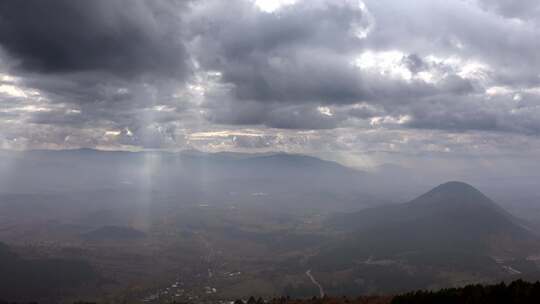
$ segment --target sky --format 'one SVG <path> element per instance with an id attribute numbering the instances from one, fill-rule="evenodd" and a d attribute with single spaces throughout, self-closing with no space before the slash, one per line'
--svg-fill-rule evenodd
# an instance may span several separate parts
<path id="1" fill-rule="evenodd" d="M 257 152 L 279 151 L 313 155 L 364 168 L 390 163 L 413 167 L 436 167 L 448 170 L 490 170 L 494 173 L 531 174 L 539 169 L 536 163 L 540 149 L 540 2 L 533 0 L 342 0 L 197 0 L 187 1 L 165 0 L 148 1 L 140 0 L 0 0 L 0 149 L 15 150 L 92 148 L 112 150 L 183 150 Z"/>

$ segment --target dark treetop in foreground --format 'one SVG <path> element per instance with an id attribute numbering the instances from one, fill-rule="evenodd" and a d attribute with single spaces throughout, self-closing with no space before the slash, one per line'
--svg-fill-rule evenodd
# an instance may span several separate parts
<path id="1" fill-rule="evenodd" d="M 518 280 L 509 284 L 501 283 L 493 285 L 468 285 L 464 287 L 443 289 L 436 291 L 416 291 L 396 296 L 364 296 L 355 298 L 345 297 L 331 297 L 304 299 L 292 299 L 288 297 L 275 298 L 270 300 L 256 299 L 252 297 L 246 301 L 238 300 L 234 304 L 261 304 L 265 303 L 276 304 L 487 304 L 485 303 L 494 304 L 500 303 L 509 304 L 527 304 L 540 303 L 540 282 L 530 283 L 522 280 Z M 17 304 L 13 302 L 6 302 L 0 300 L 0 304 Z M 77 302 L 73 304 L 91 304 L 93 303 Z"/>
<path id="2" fill-rule="evenodd" d="M 526 282 L 521 280 L 517 280 L 507 285 L 504 283 L 493 285 L 469 285 L 462 288 L 457 288 L 443 289 L 435 292 L 427 291 L 417 291 L 398 296 L 392 300 L 392 304 L 424 304 L 433 303 L 442 304 L 465 303 L 469 304 L 498 303 L 502 303 L 509 304 L 514 303 L 518 304 L 536 303 L 540 303 L 540 282 L 532 283 Z"/>
<path id="3" fill-rule="evenodd" d="M 304 299 L 276 298 L 265 303 L 280 304 L 495 304 L 499 303 L 510 304 L 518 304 L 540 303 L 540 282 L 532 283 L 521 280 L 517 280 L 509 284 L 501 283 L 493 285 L 468 285 L 464 287 L 443 289 L 436 291 L 416 291 L 396 296 L 368 296 L 355 298 L 345 297 L 331 297 Z M 262 300 L 254 300 L 252 297 L 246 304 L 255 304 L 262 303 Z M 245 302 L 238 300 L 236 304 L 245 303 Z"/>

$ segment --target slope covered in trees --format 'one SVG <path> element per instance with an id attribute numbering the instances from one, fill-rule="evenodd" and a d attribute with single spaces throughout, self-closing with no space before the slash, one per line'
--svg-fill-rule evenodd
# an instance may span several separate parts
<path id="1" fill-rule="evenodd" d="M 470 285 L 460 288 L 443 289 L 438 291 L 417 291 L 397 296 L 392 300 L 391 304 L 429 304 L 433 303 L 442 304 L 459 304 L 463 303 L 472 304 L 482 304 L 486 303 L 495 304 L 499 303 L 510 304 L 517 304 L 540 303 L 540 282 L 532 283 L 526 282 L 521 280 L 517 280 L 509 284 L 502 283 L 494 285 Z"/>
<path id="2" fill-rule="evenodd" d="M 531 283 L 522 280 L 518 280 L 508 284 L 502 283 L 491 285 L 484 285 L 478 284 L 455 288 L 442 289 L 437 291 L 429 291 L 421 290 L 395 296 L 372 296 L 350 297 L 330 297 L 305 299 L 277 298 L 268 301 L 256 300 L 252 298 L 247 301 L 237 300 L 235 304 L 257 304 L 261 303 L 282 304 L 487 304 L 496 304 L 500 303 L 509 304 L 527 304 L 540 303 L 540 282 Z"/>
<path id="3" fill-rule="evenodd" d="M 467 184 L 459 182 L 450 182 L 441 185 L 408 203 L 373 208 L 342 216 L 333 220 L 330 225 L 337 229 L 347 231 L 349 235 L 346 241 L 323 252 L 314 265 L 325 265 L 327 261 L 338 261 L 345 266 L 359 259 L 364 260 L 370 257 L 385 258 L 415 254 L 425 258 L 425 254 L 434 253 L 439 256 L 443 254 L 485 256 L 524 257 L 540 248 L 540 240 L 522 226 L 516 219 L 475 188 Z"/>
<path id="4" fill-rule="evenodd" d="M 0 243 L 0 300 L 19 301 L 49 301 L 59 295 L 59 292 L 82 285 L 86 282 L 97 279 L 97 275 L 90 265 L 85 262 L 77 260 L 55 259 L 24 259 L 13 253 L 7 245 Z"/>

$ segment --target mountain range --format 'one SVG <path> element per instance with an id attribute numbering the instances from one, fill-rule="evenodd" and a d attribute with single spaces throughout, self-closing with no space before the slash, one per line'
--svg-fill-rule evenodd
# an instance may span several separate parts
<path id="1" fill-rule="evenodd" d="M 270 204 L 290 209 L 324 208 L 330 211 L 358 209 L 376 203 L 380 200 L 373 190 L 369 173 L 349 168 L 337 163 L 303 155 L 279 153 L 266 154 L 218 153 L 207 153 L 192 151 L 174 153 L 164 152 L 147 152 L 103 151 L 88 149 L 58 151 L 29 151 L 22 153 L 5 152 L 0 153 L 0 193 L 60 193 L 88 191 L 139 192 L 152 192 L 176 198 L 178 203 L 191 204 L 205 203 L 214 204 L 222 204 L 228 202 Z"/>

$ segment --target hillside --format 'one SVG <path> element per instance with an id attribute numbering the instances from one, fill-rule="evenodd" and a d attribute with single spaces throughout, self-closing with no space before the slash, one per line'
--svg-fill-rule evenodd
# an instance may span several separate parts
<path id="1" fill-rule="evenodd" d="M 483 304 L 487 303 L 494 304 L 500 303 L 509 304 L 531 304 L 540 302 L 540 282 L 532 283 L 520 280 L 516 280 L 508 284 L 502 283 L 490 285 L 482 285 L 478 284 L 455 288 L 444 289 L 433 291 L 420 290 L 394 296 L 369 296 L 351 297 L 339 296 L 319 298 L 314 297 L 309 299 L 274 298 L 267 302 L 273 304 L 460 304 L 464 303 L 475 304 Z M 252 298 L 247 301 L 236 300 L 235 304 L 258 304 L 264 302 Z"/>
<path id="2" fill-rule="evenodd" d="M 536 237 L 520 224 L 518 220 L 506 212 L 478 190 L 467 184 L 458 182 L 450 182 L 439 186 L 408 203 L 374 208 L 335 218 L 329 222 L 334 228 L 350 232 L 349 242 L 346 247 L 338 250 L 352 254 L 350 258 L 375 256 L 386 257 L 411 252 L 442 251 L 460 251 L 466 253 L 479 253 L 514 256 L 525 256 L 538 248 Z"/>
<path id="3" fill-rule="evenodd" d="M 355 288 L 363 291 L 398 292 L 415 289 L 461 285 L 465 283 L 482 282 L 498 278 L 517 277 L 536 271 L 537 266 L 526 257 L 539 253 L 540 241 L 513 217 L 472 186 L 459 182 L 450 182 L 441 185 L 407 203 L 373 208 L 331 219 L 327 224 L 329 229 L 340 230 L 344 237 L 325 246 L 315 255 L 309 259 L 308 266 L 319 271 L 318 276 L 327 282 L 321 283 L 332 286 L 332 281 L 342 282 L 340 287 L 329 290 L 332 294 L 345 293 L 355 294 Z"/>
<path id="4" fill-rule="evenodd" d="M 57 259 L 24 259 L 13 253 L 7 245 L 0 243 L 0 300 L 7 300 L 12 301 L 17 300 L 22 301 L 39 300 L 44 303 L 48 303 L 54 300 L 58 295 L 61 290 L 64 294 L 68 290 L 98 279 L 97 275 L 90 265 L 85 262 L 77 260 Z"/>
<path id="5" fill-rule="evenodd" d="M 397 296 L 392 300 L 391 304 L 430 304 L 438 303 L 457 304 L 461 303 L 480 304 L 488 303 L 521 304 L 531 304 L 540 302 L 540 282 L 531 283 L 520 280 L 508 284 L 502 283 L 494 285 L 470 285 L 460 288 L 453 288 L 434 291 L 417 291 Z"/>

